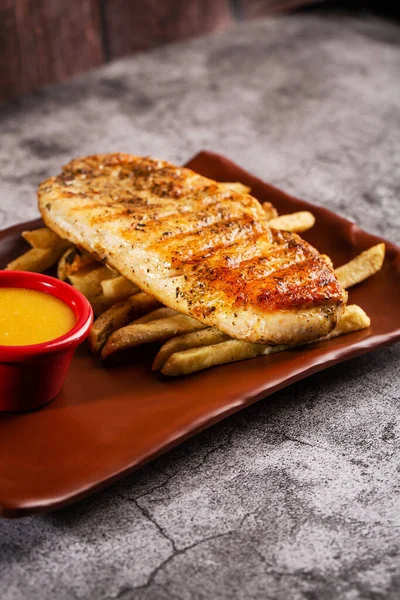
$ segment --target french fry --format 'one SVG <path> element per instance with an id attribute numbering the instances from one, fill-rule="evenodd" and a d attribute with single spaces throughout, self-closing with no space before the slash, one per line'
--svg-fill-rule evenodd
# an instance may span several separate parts
<path id="1" fill-rule="evenodd" d="M 282 230 L 290 232 L 302 232 L 312 228 L 315 222 L 315 217 L 311 212 L 305 211 L 301 211 L 294 213 L 283 215 L 270 219 L 268 223 L 269 226 L 275 229 Z"/>
<path id="2" fill-rule="evenodd" d="M 384 243 L 380 243 L 366 250 L 349 262 L 335 269 L 335 273 L 342 287 L 346 289 L 363 281 L 378 272 L 382 267 L 385 255 L 385 247 Z"/>
<path id="3" fill-rule="evenodd" d="M 161 307 L 133 321 L 132 324 L 141 324 L 146 323 L 160 319 L 161 319 L 179 314 L 176 310 L 168 307 Z"/>
<path id="4" fill-rule="evenodd" d="M 59 260 L 66 248 L 70 247 L 70 243 L 62 239 L 48 228 L 44 227 L 36 230 L 22 232 L 22 236 L 32 247 L 32 248 L 11 262 L 6 266 L 6 270 L 20 270 L 38 272 L 43 272 L 50 268 Z"/>
<path id="5" fill-rule="evenodd" d="M 106 279 L 114 277 L 114 273 L 106 266 L 99 266 L 93 269 L 85 269 L 69 275 L 69 279 L 72 285 L 82 293 L 89 301 L 102 293 L 102 282 Z"/>
<path id="6" fill-rule="evenodd" d="M 67 264 L 67 258 L 71 250 L 67 249 L 63 254 L 59 260 L 57 266 L 57 276 L 60 280 L 65 281 L 69 280 L 68 279 Z"/>
<path id="7" fill-rule="evenodd" d="M 30 244 L 32 248 L 50 248 L 56 246 L 60 248 L 63 247 L 64 249 L 70 246 L 71 244 L 65 240 L 61 238 L 55 233 L 47 227 L 43 227 L 35 230 L 25 231 L 21 234 L 24 239 Z"/>
<path id="8" fill-rule="evenodd" d="M 278 217 L 278 213 L 275 207 L 269 202 L 262 202 L 262 207 L 265 213 L 268 220 Z"/>
<path id="9" fill-rule="evenodd" d="M 132 295 L 139 292 L 140 288 L 131 282 L 123 276 L 116 276 L 116 277 L 104 280 L 101 283 L 102 290 L 105 297 L 112 302 L 117 302 L 127 298 Z"/>
<path id="10" fill-rule="evenodd" d="M 164 375 L 173 376 L 186 375 L 216 365 L 223 364 L 274 353 L 292 348 L 295 346 L 271 346 L 236 340 L 230 340 L 215 345 L 199 347 L 176 352 L 169 356 L 161 370 Z M 341 320 L 333 331 L 319 341 L 323 341 L 366 328 L 370 325 L 370 319 L 358 305 L 350 305 L 346 308 Z"/>
<path id="11" fill-rule="evenodd" d="M 322 338 L 319 341 L 332 339 L 336 337 L 367 328 L 370 326 L 371 320 L 362 308 L 357 305 L 348 305 L 342 317 L 336 327 L 326 336 Z"/>
<path id="12" fill-rule="evenodd" d="M 223 182 L 222 186 L 223 185 L 229 189 L 233 191 L 238 192 L 244 194 L 248 194 L 251 192 L 251 188 L 239 182 Z"/>
<path id="13" fill-rule="evenodd" d="M 101 293 L 94 297 L 88 298 L 93 309 L 94 314 L 96 318 L 98 317 L 115 304 L 106 298 L 103 293 Z"/>
<path id="14" fill-rule="evenodd" d="M 172 376 L 185 375 L 220 364 L 224 364 L 237 361 L 256 357 L 262 355 L 264 351 L 264 345 L 230 339 L 224 342 L 208 346 L 199 347 L 177 352 L 171 355 L 167 360 L 161 370 L 164 375 Z"/>
<path id="15" fill-rule="evenodd" d="M 108 339 L 102 350 L 102 358 L 105 359 L 117 352 L 143 344 L 157 341 L 161 342 L 183 333 L 206 328 L 207 326 L 193 318 L 182 314 L 177 315 L 145 323 L 128 325 L 114 332 Z"/>
<path id="16" fill-rule="evenodd" d="M 71 247 L 60 258 L 57 269 L 57 275 L 61 280 L 66 281 L 73 275 L 83 271 L 85 272 L 102 264 L 95 260 L 90 253 L 75 246 Z"/>
<path id="17" fill-rule="evenodd" d="M 89 298 L 91 304 L 96 318 L 111 307 L 118 302 L 121 302 L 128 299 L 131 296 L 139 293 L 141 289 L 133 284 L 130 289 L 131 293 L 129 294 L 124 294 L 120 296 L 106 296 L 102 290 L 98 295 Z M 116 278 L 106 279 L 100 282 L 103 289 L 104 283 L 112 283 L 117 277 Z"/>
<path id="18" fill-rule="evenodd" d="M 228 335 L 221 332 L 217 329 L 209 327 L 205 329 L 188 333 L 172 338 L 163 345 L 158 352 L 153 362 L 152 370 L 156 371 L 161 369 L 172 354 L 194 348 L 208 346 L 221 343 L 230 339 Z"/>
<path id="19" fill-rule="evenodd" d="M 32 248 L 11 262 L 6 266 L 6 270 L 18 270 L 42 273 L 56 264 L 64 250 L 65 249 L 56 246 L 49 248 Z"/>
<path id="20" fill-rule="evenodd" d="M 160 302 L 148 294 L 142 292 L 132 296 L 126 300 L 113 305 L 96 319 L 91 330 L 89 337 L 89 344 L 92 351 L 96 352 L 100 351 L 110 335 L 115 331 L 126 325 L 136 318 L 149 312 L 160 306 Z"/>

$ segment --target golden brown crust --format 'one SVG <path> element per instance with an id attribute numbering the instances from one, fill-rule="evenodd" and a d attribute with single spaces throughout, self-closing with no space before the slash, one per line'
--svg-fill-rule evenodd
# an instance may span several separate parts
<path id="1" fill-rule="evenodd" d="M 272 230 L 272 243 L 264 251 L 250 258 L 236 259 L 232 265 L 232 256 L 227 253 L 218 256 L 218 260 L 201 260 L 202 257 L 190 255 L 190 262 L 193 266 L 192 271 L 201 283 L 200 291 L 184 284 L 179 290 L 186 298 L 190 304 L 196 304 L 197 295 L 202 294 L 202 287 L 212 287 L 217 290 L 223 290 L 226 295 L 232 299 L 232 304 L 237 308 L 250 305 L 258 307 L 261 311 L 268 312 L 275 310 L 294 310 L 340 302 L 343 297 L 343 291 L 332 270 L 313 247 L 296 235 Z M 200 316 L 202 311 L 196 311 L 196 316 Z"/>
<path id="2" fill-rule="evenodd" d="M 83 247 L 98 259 L 104 260 L 126 277 L 170 307 L 217 327 L 232 336 L 253 341 L 290 343 L 305 336 L 310 339 L 325 335 L 334 327 L 343 309 L 346 297 L 333 272 L 316 250 L 295 234 L 274 231 L 269 228 L 266 214 L 257 200 L 249 195 L 235 191 L 186 169 L 161 161 L 122 154 L 92 156 L 71 161 L 58 177 L 43 182 L 39 189 L 39 204 L 45 222 L 60 235 Z"/>

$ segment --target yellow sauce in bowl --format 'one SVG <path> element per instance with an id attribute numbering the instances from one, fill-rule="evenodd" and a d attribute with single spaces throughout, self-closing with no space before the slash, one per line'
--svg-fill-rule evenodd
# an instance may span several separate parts
<path id="1" fill-rule="evenodd" d="M 20 346 L 36 344 L 52 340 L 62 336 L 73 328 L 76 321 L 74 313 L 68 305 L 58 298 L 46 293 L 36 290 L 20 288 L 0 288 L 0 345 L 9 346 Z"/>

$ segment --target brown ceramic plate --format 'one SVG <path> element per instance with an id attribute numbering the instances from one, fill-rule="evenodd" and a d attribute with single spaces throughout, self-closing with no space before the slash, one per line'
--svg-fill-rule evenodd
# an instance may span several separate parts
<path id="1" fill-rule="evenodd" d="M 143 356 L 134 362 L 106 368 L 83 347 L 78 350 L 62 393 L 51 403 L 38 411 L 20 415 L 4 414 L 0 416 L 0 515 L 14 517 L 57 508 L 100 489 L 203 429 L 232 413 L 304 377 L 345 360 L 394 342 L 400 338 L 400 312 L 397 307 L 400 294 L 400 249 L 386 241 L 387 253 L 384 267 L 380 273 L 350 291 L 349 301 L 363 307 L 373 320 L 369 329 L 332 340 L 277 354 L 210 369 L 181 379 L 168 379 L 151 372 L 151 356 Z M 240 181 L 250 186 L 259 201 L 270 201 L 283 213 L 307 209 L 316 215 L 316 226 L 304 236 L 321 251 L 330 255 L 336 265 L 342 264 L 360 252 L 382 240 L 361 230 L 350 222 L 324 209 L 296 199 L 261 181 L 222 157 L 204 151 L 187 164 L 199 173 L 221 181 Z M 0 233 L 0 268 L 25 249 L 19 232 L 40 225 L 40 220 L 13 227 Z"/>

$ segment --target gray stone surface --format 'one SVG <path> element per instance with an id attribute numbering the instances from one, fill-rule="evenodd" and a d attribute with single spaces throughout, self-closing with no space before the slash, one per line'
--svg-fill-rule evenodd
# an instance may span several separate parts
<path id="1" fill-rule="evenodd" d="M 0 595 L 2 600 L 139 599 L 149 600 L 258 599 L 295 600 L 394 600 L 400 598 L 400 509 L 399 344 L 338 366 L 286 389 L 210 429 L 107 490 L 58 513 L 0 523 Z M 74 155 L 121 150 L 183 162 L 203 147 L 222 152 L 259 175 L 293 193 L 329 207 L 358 222 L 363 227 L 400 243 L 399 190 L 400 146 L 400 27 L 369 16 L 349 17 L 306 14 L 249 24 L 222 35 L 167 47 L 140 56 L 119 61 L 73 81 L 0 108 L 0 224 L 4 226 L 36 215 L 35 186 Z"/>

